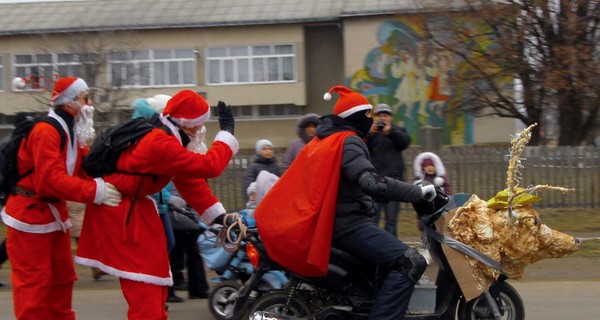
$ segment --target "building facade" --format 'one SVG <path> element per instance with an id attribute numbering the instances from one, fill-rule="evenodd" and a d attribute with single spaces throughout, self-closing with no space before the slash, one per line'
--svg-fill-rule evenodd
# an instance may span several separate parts
<path id="1" fill-rule="evenodd" d="M 98 122 L 101 128 L 130 118 L 132 100 L 160 94 L 172 95 L 182 89 L 192 89 L 205 97 L 214 107 L 220 99 L 235 107 L 236 133 L 242 148 L 252 148 L 256 139 L 270 139 L 278 147 L 286 147 L 296 136 L 296 118 L 306 113 L 329 114 L 334 103 L 323 101 L 323 94 L 333 85 L 344 84 L 364 94 L 373 103 L 389 103 L 396 112 L 396 122 L 407 127 L 416 144 L 422 143 L 423 128 L 436 127 L 444 144 L 468 144 L 506 141 L 515 128 L 514 120 L 489 118 L 475 119 L 466 115 L 445 116 L 453 101 L 461 97 L 460 90 L 449 80 L 452 70 L 458 67 L 446 53 L 433 49 L 423 38 L 423 29 L 430 19 L 421 12 L 443 9 L 434 1 L 419 2 L 422 7 L 415 7 L 415 1 L 353 1 L 349 0 L 291 1 L 258 1 L 110 0 L 82 1 L 75 0 L 0 4 L 0 123 L 0 129 L 8 132 L 16 112 L 46 112 L 53 82 L 59 77 L 80 76 L 90 84 Z M 210 133 L 217 130 L 218 125 L 214 116 L 207 126 Z M 12 83 L 16 76 L 26 81 L 24 88 Z"/>

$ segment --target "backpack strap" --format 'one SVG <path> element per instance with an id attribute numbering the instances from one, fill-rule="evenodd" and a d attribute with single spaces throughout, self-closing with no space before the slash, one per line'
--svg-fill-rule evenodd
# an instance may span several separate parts
<path id="1" fill-rule="evenodd" d="M 48 116 L 44 118 L 39 121 L 44 122 L 51 124 L 57 130 L 59 134 L 61 139 L 60 150 L 62 151 L 65 147 L 67 139 L 65 130 L 63 128 L 57 119 L 56 119 L 52 117 Z"/>

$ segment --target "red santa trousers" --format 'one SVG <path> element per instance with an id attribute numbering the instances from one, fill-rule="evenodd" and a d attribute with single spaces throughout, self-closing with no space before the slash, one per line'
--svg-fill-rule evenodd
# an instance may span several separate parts
<path id="1" fill-rule="evenodd" d="M 38 234 L 19 231 L 7 226 L 7 252 L 12 266 L 11 277 L 13 288 L 14 311 L 16 319 L 25 320 L 48 320 L 59 319 L 64 320 L 75 319 L 75 314 L 72 308 L 73 285 L 76 277 L 71 247 L 71 241 L 69 232 L 58 231 L 49 233 Z"/>
<path id="2" fill-rule="evenodd" d="M 119 278 L 121 289 L 129 307 L 127 315 L 129 320 L 163 320 L 169 318 L 165 309 L 165 305 L 168 294 L 168 287 L 155 285 L 142 282 Z"/>

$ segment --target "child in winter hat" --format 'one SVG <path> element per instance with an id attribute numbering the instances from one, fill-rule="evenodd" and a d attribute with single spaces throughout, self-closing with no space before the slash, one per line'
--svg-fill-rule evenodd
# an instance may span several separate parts
<path id="1" fill-rule="evenodd" d="M 255 150 L 257 155 L 261 155 L 262 152 L 264 148 L 268 146 L 272 148 L 273 147 L 273 143 L 271 141 L 264 139 L 260 139 L 262 140 L 258 140 L 255 145 Z"/>
<path id="2" fill-rule="evenodd" d="M 447 177 L 445 167 L 441 159 L 435 153 L 429 152 L 424 152 L 417 155 L 413 163 L 415 177 L 415 181 L 420 181 L 424 180 L 433 184 L 437 187 L 442 187 L 447 195 L 452 194 L 451 186 Z"/>

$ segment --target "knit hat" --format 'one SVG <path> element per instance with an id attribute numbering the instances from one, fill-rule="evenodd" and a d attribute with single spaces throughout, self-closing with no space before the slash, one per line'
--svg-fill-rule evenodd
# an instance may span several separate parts
<path id="1" fill-rule="evenodd" d="M 247 195 L 250 196 L 252 192 L 256 194 L 257 187 L 257 183 L 256 182 L 252 182 L 248 187 L 246 191 L 247 191 Z"/>
<path id="2" fill-rule="evenodd" d="M 192 90 L 186 89 L 179 92 L 169 99 L 164 110 L 163 110 L 162 115 L 166 117 L 168 116 L 181 127 L 193 127 L 202 125 L 210 118 L 210 106 L 204 98 Z"/>
<path id="3" fill-rule="evenodd" d="M 133 114 L 132 115 L 132 119 L 138 118 L 141 117 L 149 119 L 155 114 L 157 113 L 149 104 L 146 99 L 141 99 L 141 98 L 133 101 L 132 106 L 134 110 Z"/>
<path id="4" fill-rule="evenodd" d="M 167 103 L 172 97 L 168 95 L 162 94 L 158 94 L 154 96 L 146 99 L 150 107 L 159 113 L 163 113 L 162 112 L 166 106 Z"/>
<path id="5" fill-rule="evenodd" d="M 432 159 L 428 158 L 424 159 L 421 163 L 421 165 L 423 168 L 430 165 L 434 165 L 434 163 Z"/>
<path id="6" fill-rule="evenodd" d="M 255 145 L 256 154 L 260 155 L 260 154 L 264 147 L 269 146 L 273 147 L 273 145 L 271 141 L 264 139 L 260 139 L 262 140 L 258 140 Z"/>
<path id="7" fill-rule="evenodd" d="M 387 113 L 390 115 L 394 114 L 393 113 L 392 110 L 390 106 L 386 104 L 378 104 L 375 108 L 374 110 L 374 114 L 377 115 L 381 113 Z"/>
<path id="8" fill-rule="evenodd" d="M 77 99 L 80 93 L 84 91 L 89 89 L 87 85 L 83 79 L 74 77 L 68 77 L 64 78 L 60 78 L 56 81 L 51 95 L 50 102 L 51 106 L 57 106 L 64 105 L 69 102 Z"/>
<path id="9" fill-rule="evenodd" d="M 368 110 L 372 109 L 370 102 L 362 95 L 353 91 L 346 87 L 338 85 L 331 88 L 328 92 L 324 94 L 324 100 L 328 101 L 331 100 L 331 92 L 335 91 L 339 94 L 339 98 L 334 107 L 333 113 L 340 117 L 345 118 L 359 111 Z"/>

